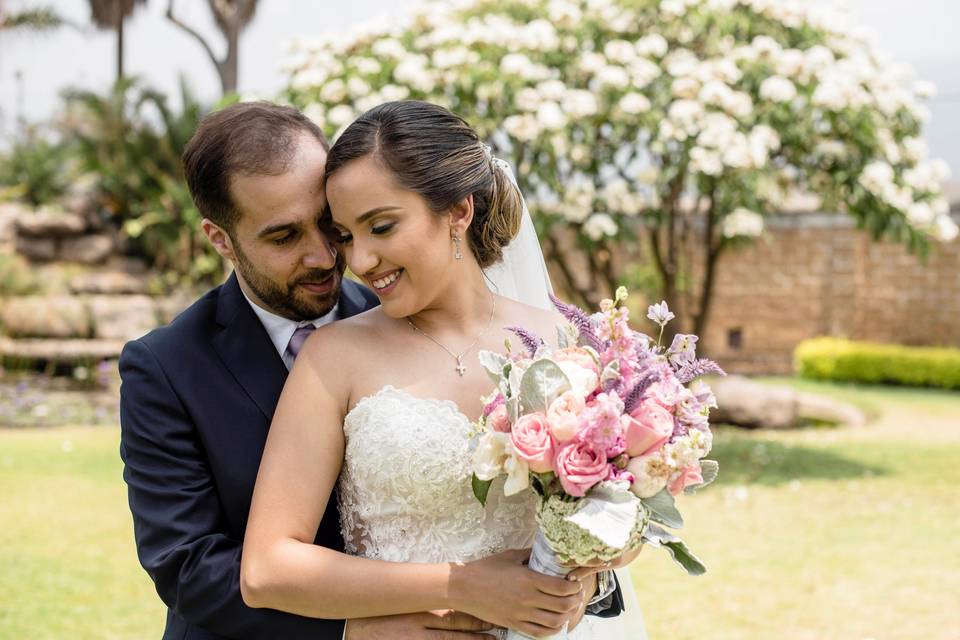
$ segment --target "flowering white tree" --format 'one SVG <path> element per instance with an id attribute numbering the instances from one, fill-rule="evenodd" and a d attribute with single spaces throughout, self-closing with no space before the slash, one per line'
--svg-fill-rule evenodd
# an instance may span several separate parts
<path id="1" fill-rule="evenodd" d="M 910 69 L 890 62 L 835 12 L 811 9 L 792 0 L 463 0 L 425 5 L 404 22 L 367 26 L 354 32 L 294 43 L 287 69 L 291 76 L 287 96 L 333 135 L 363 111 L 383 101 L 412 98 L 442 103 L 467 119 L 517 171 L 520 184 L 538 224 L 547 256 L 570 294 L 590 302 L 610 294 L 625 274 L 615 255 L 631 248 L 644 250 L 655 264 L 664 296 L 673 307 L 693 261 L 703 266 L 691 310 L 695 333 L 701 333 L 708 312 L 718 256 L 728 247 L 763 233 L 765 215 L 782 209 L 795 194 L 815 194 L 824 210 L 850 213 L 876 237 L 894 238 L 922 252 L 931 240 L 951 241 L 958 235 L 939 185 L 948 176 L 944 162 L 928 160 L 920 129 L 929 112 L 920 102 L 934 90 L 926 83 L 912 83 Z M 572 236 L 590 278 L 580 278 L 563 254 Z"/>

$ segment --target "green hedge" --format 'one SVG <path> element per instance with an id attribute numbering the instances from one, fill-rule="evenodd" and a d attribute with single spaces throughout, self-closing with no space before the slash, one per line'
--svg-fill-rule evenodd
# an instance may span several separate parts
<path id="1" fill-rule="evenodd" d="M 945 388 L 950 389 L 960 389 L 960 348 L 918 347 L 853 341 L 837 338 L 823 337 L 804 341 L 798 345 L 794 353 L 795 369 L 800 376 L 813 379 Z"/>

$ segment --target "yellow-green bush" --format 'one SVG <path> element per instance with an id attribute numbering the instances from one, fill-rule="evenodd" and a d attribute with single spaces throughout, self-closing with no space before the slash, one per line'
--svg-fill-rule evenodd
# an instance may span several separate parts
<path id="1" fill-rule="evenodd" d="M 960 389 L 960 349 L 936 347 L 919 347 L 852 341 L 839 338 L 821 337 L 799 343 L 794 352 L 794 362 L 797 373 L 803 377 L 815 379 Z"/>

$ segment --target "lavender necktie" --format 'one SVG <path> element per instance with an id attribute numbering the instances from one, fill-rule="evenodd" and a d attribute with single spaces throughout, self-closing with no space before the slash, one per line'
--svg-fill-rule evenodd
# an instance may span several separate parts
<path id="1" fill-rule="evenodd" d="M 307 338 L 316 328 L 312 323 L 298 328 L 296 330 L 290 339 L 288 343 L 286 351 L 295 359 Z"/>

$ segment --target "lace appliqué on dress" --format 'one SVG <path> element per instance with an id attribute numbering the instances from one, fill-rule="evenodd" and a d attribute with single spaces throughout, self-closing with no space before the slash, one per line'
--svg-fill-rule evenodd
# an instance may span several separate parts
<path id="1" fill-rule="evenodd" d="M 471 490 L 472 425 L 452 401 L 416 397 L 405 391 L 388 386 L 362 400 L 347 414 L 344 425 L 346 444 L 344 464 L 338 486 L 341 526 L 347 554 L 398 562 L 437 562 L 470 561 L 509 549 L 528 547 L 532 542 L 535 526 L 536 497 L 532 491 L 504 498 L 501 479 L 491 487 L 486 507 L 480 505 Z"/>

